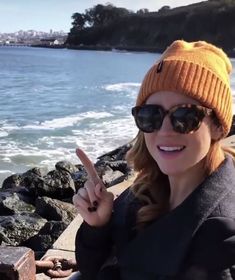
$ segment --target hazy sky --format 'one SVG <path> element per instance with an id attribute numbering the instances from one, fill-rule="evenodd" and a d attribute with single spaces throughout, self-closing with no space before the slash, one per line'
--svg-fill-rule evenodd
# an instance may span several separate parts
<path id="1" fill-rule="evenodd" d="M 96 0 L 0 0 L 0 33 L 9 32 L 14 32 L 20 30 L 26 30 L 33 29 L 39 31 L 45 31 L 49 32 L 50 29 L 58 31 L 61 30 L 68 32 L 71 27 L 71 17 L 74 12 L 84 13 L 85 9 L 90 8 L 98 4 L 105 4 L 109 2 L 118 7 L 124 7 L 135 11 L 141 8 L 146 8 L 152 11 L 156 11 L 163 6 L 167 5 L 171 7 L 182 6 L 197 2 L 201 2 L 203 0 L 144 0 L 112 0 L 108 1 Z"/>

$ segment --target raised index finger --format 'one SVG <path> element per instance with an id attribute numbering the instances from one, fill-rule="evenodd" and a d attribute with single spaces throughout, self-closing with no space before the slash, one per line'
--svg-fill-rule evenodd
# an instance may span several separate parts
<path id="1" fill-rule="evenodd" d="M 77 157 L 78 156 L 82 163 L 87 173 L 89 178 L 95 185 L 99 183 L 100 183 L 101 180 L 100 179 L 93 164 L 87 156 L 84 151 L 78 148 L 76 150 Z"/>

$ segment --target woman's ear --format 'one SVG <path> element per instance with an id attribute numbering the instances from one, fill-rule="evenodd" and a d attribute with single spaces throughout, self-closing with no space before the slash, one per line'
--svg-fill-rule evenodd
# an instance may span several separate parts
<path id="1" fill-rule="evenodd" d="M 211 136 L 212 140 L 218 141 L 219 140 L 223 138 L 223 129 L 221 125 L 219 124 L 212 123 L 211 126 Z"/>

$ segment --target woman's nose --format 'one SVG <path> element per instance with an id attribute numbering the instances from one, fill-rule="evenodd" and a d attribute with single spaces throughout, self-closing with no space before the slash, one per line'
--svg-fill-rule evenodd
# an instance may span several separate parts
<path id="1" fill-rule="evenodd" d="M 168 134 L 166 135 L 170 134 L 174 134 L 176 133 L 173 128 L 169 117 L 167 114 L 163 120 L 162 125 L 159 131 L 157 131 L 161 134 L 165 134 L 163 135 Z"/>

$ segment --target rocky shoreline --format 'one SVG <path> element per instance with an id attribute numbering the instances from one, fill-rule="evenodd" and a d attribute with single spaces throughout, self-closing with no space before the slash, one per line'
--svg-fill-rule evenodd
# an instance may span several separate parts
<path id="1" fill-rule="evenodd" d="M 35 167 L 22 174 L 14 174 L 5 179 L 0 190 L 0 245 L 3 246 L 9 245 L 14 246 L 25 246 L 31 248 L 35 253 L 36 259 L 39 259 L 52 245 L 71 222 L 77 214 L 76 208 L 72 205 L 72 197 L 79 188 L 83 187 L 84 183 L 87 179 L 87 175 L 82 165 L 74 165 L 66 161 L 62 161 L 55 164 L 55 169 L 47 173 L 44 169 Z M 97 171 L 107 187 L 110 187 L 128 179 L 134 173 L 127 164 L 125 157 L 127 151 L 131 148 L 131 144 L 129 143 L 99 157 L 95 165 Z"/>
<path id="2" fill-rule="evenodd" d="M 35 253 L 36 259 L 39 259 L 53 244 L 76 216 L 77 212 L 72 203 L 72 197 L 84 184 L 87 179 L 87 174 L 82 164 L 74 165 L 66 161 L 61 161 L 55 164 L 55 169 L 49 172 L 41 168 L 36 167 L 21 174 L 14 174 L 5 179 L 0 190 L 0 246 L 4 246 L 8 245 L 15 246 L 25 246 L 31 248 Z M 133 144 L 129 143 L 98 157 L 95 167 L 100 177 L 108 188 L 131 178 L 134 174 L 133 170 L 129 167 L 125 158 L 126 154 Z M 235 148 L 235 116 L 233 116 L 233 123 L 229 134 L 227 138 L 222 141 L 224 145 Z"/>

